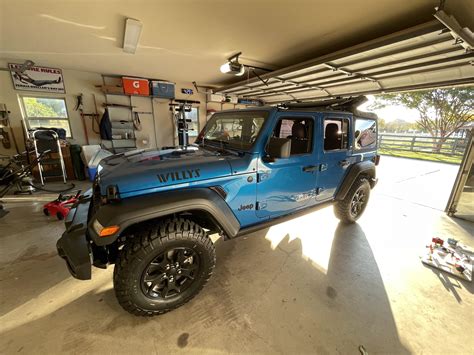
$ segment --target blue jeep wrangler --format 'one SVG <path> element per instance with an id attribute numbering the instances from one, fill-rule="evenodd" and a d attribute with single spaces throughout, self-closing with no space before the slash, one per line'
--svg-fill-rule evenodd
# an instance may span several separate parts
<path id="1" fill-rule="evenodd" d="M 114 263 L 114 289 L 120 305 L 132 314 L 147 316 L 163 313 L 183 305 L 199 292 L 212 274 L 216 258 L 215 249 L 209 235 L 217 232 L 225 239 L 232 239 L 304 214 L 332 203 L 337 218 L 346 223 L 355 223 L 366 207 L 371 189 L 376 184 L 375 167 L 378 163 L 377 146 L 377 118 L 374 114 L 361 112 L 355 108 L 366 98 L 336 99 L 322 102 L 289 104 L 278 107 L 261 107 L 215 113 L 192 145 L 158 151 L 144 150 L 117 154 L 101 161 L 93 187 L 70 212 L 66 221 L 66 231 L 57 243 L 58 254 L 65 260 L 72 275 L 80 280 L 90 279 L 92 265 L 102 268 Z"/>

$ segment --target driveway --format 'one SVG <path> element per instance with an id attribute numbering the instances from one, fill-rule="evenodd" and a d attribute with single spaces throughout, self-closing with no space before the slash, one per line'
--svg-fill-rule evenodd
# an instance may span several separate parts
<path id="1" fill-rule="evenodd" d="M 382 156 L 377 171 L 377 175 L 379 182 L 374 193 L 427 207 L 442 211 L 444 211 L 458 171 L 459 165 L 434 162 L 387 156 Z"/>

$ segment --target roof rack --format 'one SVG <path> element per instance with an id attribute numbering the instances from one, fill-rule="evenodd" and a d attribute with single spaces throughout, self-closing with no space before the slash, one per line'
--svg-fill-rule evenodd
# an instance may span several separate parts
<path id="1" fill-rule="evenodd" d="M 289 102 L 278 105 L 278 108 L 282 110 L 303 110 L 305 111 L 314 110 L 348 111 L 352 113 L 356 116 L 374 119 L 378 118 L 375 113 L 360 111 L 356 108 L 367 101 L 367 97 L 362 95 L 360 96 L 352 97 L 348 97 L 344 98 L 340 97 L 333 99 L 310 102 Z"/>
<path id="2" fill-rule="evenodd" d="M 289 109 L 297 109 L 306 108 L 304 109 L 313 108 L 337 108 L 356 107 L 362 104 L 367 101 L 366 97 L 361 95 L 361 96 L 352 97 L 348 97 L 344 98 L 340 97 L 333 99 L 317 101 L 309 102 L 291 102 L 283 103 L 279 105 L 280 108 Z"/>

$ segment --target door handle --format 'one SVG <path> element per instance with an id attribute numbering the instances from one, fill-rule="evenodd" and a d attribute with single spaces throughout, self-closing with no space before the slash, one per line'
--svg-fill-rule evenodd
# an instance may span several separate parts
<path id="1" fill-rule="evenodd" d="M 350 161 L 346 160 L 341 160 L 340 162 L 339 160 L 339 164 L 341 167 L 345 167 L 349 165 L 350 163 Z"/>
<path id="2" fill-rule="evenodd" d="M 307 166 L 303 167 L 303 171 L 306 172 L 312 172 L 316 170 L 317 170 L 317 166 L 309 165 L 311 166 Z"/>

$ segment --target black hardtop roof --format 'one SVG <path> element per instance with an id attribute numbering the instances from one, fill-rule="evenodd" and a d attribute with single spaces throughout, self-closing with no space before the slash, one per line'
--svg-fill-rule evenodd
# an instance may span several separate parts
<path id="1" fill-rule="evenodd" d="M 358 97 L 339 98 L 310 102 L 283 103 L 276 106 L 262 106 L 248 107 L 244 109 L 234 109 L 221 111 L 219 112 L 226 113 L 248 111 L 269 111 L 274 110 L 290 112 L 321 112 L 344 113 L 351 113 L 356 117 L 372 119 L 378 119 L 377 114 L 370 112 L 365 112 L 357 110 L 356 108 L 368 100 L 365 96 L 356 96 Z"/>
<path id="2" fill-rule="evenodd" d="M 364 118 L 376 119 L 378 118 L 376 114 L 371 112 L 365 112 L 357 110 L 357 107 L 366 102 L 367 98 L 362 95 L 361 96 L 342 98 L 337 98 L 318 101 L 311 102 L 307 102 L 285 103 L 278 106 L 278 109 L 282 111 L 305 111 L 328 112 L 326 111 L 335 112 L 348 112 L 353 113 L 354 116 Z"/>

